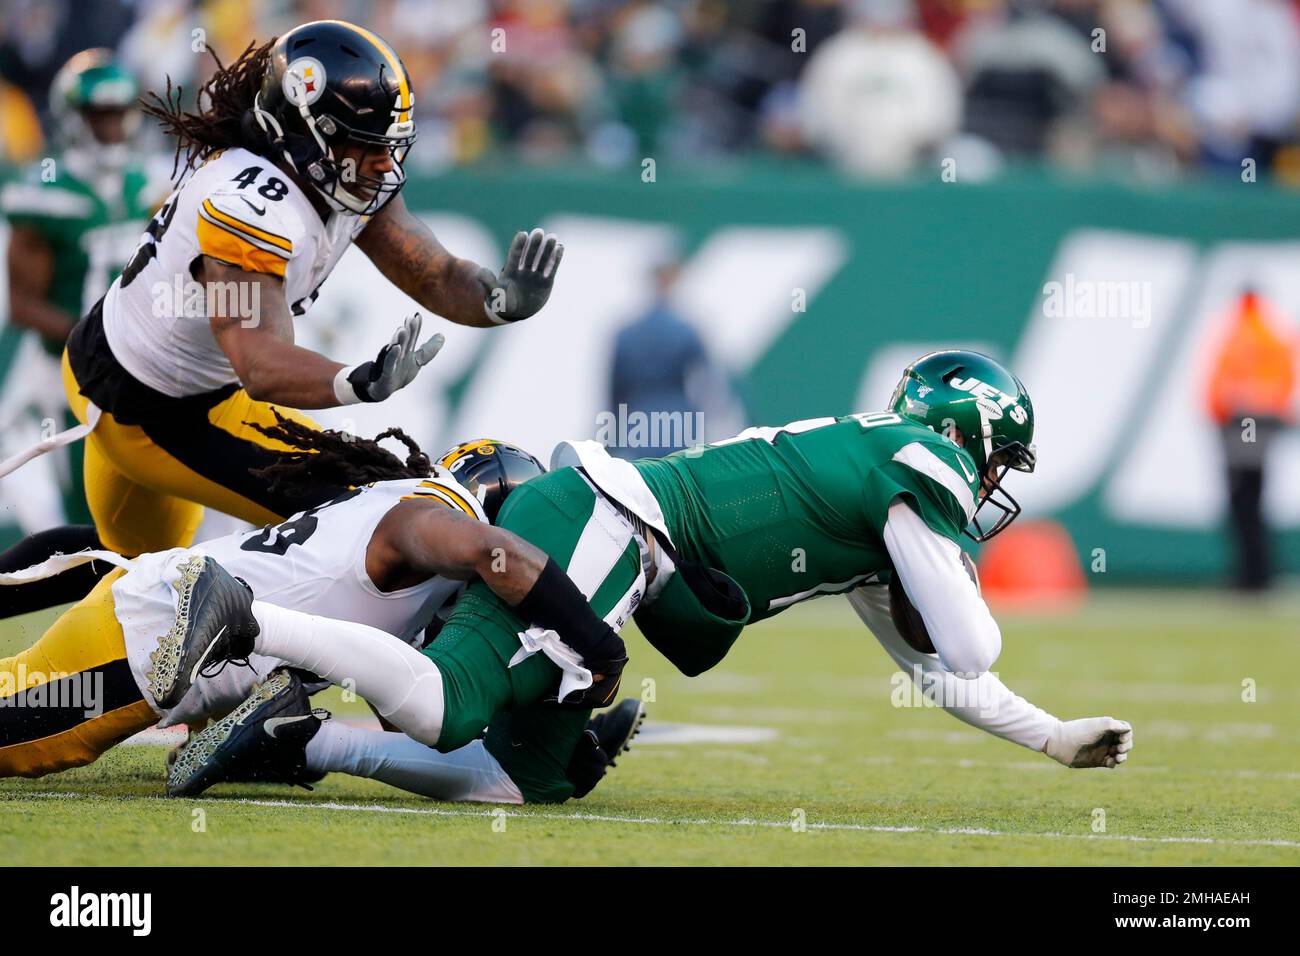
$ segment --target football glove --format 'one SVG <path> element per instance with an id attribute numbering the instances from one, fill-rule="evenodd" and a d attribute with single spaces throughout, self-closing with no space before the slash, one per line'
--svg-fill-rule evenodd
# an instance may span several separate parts
<path id="1" fill-rule="evenodd" d="M 621 683 L 622 673 L 628 661 L 628 657 L 624 653 L 621 657 L 599 661 L 583 662 L 594 676 L 603 676 L 602 680 L 595 682 L 588 688 L 570 693 L 564 700 L 559 702 L 560 706 L 579 709 L 602 708 L 610 705 L 616 700 Z"/>
<path id="2" fill-rule="evenodd" d="M 382 348 L 375 360 L 340 370 L 334 381 L 335 396 L 340 405 L 382 401 L 412 382 L 422 367 L 432 360 L 443 346 L 445 339 L 442 334 L 435 334 L 422 346 L 418 344 L 422 321 L 421 313 L 415 313 L 404 320 L 395 333 L 390 343 Z"/>
<path id="3" fill-rule="evenodd" d="M 479 282 L 483 286 L 485 311 L 490 321 L 499 325 L 527 319 L 542 309 L 548 299 L 565 248 L 555 236 L 535 227 L 531 232 L 518 232 L 511 243 L 504 266 L 499 275 L 486 268 L 479 273 Z"/>
<path id="4" fill-rule="evenodd" d="M 1104 767 L 1113 768 L 1126 761 L 1132 746 L 1132 729 L 1129 723 L 1108 717 L 1095 717 L 1059 722 L 1043 747 L 1043 752 L 1068 768 Z"/>

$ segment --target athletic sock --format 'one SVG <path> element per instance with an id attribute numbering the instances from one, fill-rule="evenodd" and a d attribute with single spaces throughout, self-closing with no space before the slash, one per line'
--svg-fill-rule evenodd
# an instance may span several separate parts
<path id="1" fill-rule="evenodd" d="M 442 677 L 432 660 L 390 634 L 366 625 L 308 614 L 255 600 L 251 609 L 261 629 L 255 645 L 256 652 L 310 671 L 335 684 L 344 685 L 369 701 L 383 717 L 420 742 L 433 747 L 441 734 L 444 705 Z"/>
<path id="2" fill-rule="evenodd" d="M 91 561 L 41 580 L 0 587 L 0 619 L 80 600 L 88 595 L 102 576 L 113 570 L 113 566 L 102 561 Z M 0 573 L 9 573 L 39 564 L 57 554 L 66 554 L 84 550 L 99 550 L 103 547 L 93 525 L 70 525 L 53 528 L 27 536 L 0 554 Z"/>
<path id="3" fill-rule="evenodd" d="M 339 772 L 376 780 L 409 792 L 444 801 L 468 801 L 519 804 L 524 802 L 521 792 L 480 740 L 444 755 L 404 734 L 351 726 L 336 719 L 325 721 L 306 747 L 307 769 L 318 772 Z"/>

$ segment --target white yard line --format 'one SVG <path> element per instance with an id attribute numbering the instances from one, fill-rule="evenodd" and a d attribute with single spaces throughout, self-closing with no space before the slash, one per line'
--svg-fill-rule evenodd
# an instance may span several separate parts
<path id="1" fill-rule="evenodd" d="M 512 817 L 523 820 L 574 821 L 645 826 L 719 826 L 770 829 L 790 829 L 792 822 L 748 819 L 699 819 L 609 815 L 588 813 L 522 812 L 501 807 L 479 810 L 432 807 L 398 807 L 376 804 L 250 799 L 212 799 L 203 802 L 213 805 L 232 804 L 257 807 L 470 818 Z M 810 822 L 805 825 L 809 830 L 989 837 L 996 838 L 1056 839 L 1145 843 L 1287 848 L 1300 849 L 1300 841 L 1282 840 L 1260 840 L 1208 837 L 1147 836 L 1114 834 L 1075 834 L 1059 832 L 1022 832 L 960 827 L 955 828 Z M 76 792 L 37 792 L 21 794 L 15 791 L 14 798 L 55 798 L 86 797 L 97 799 L 96 795 Z M 163 797 L 105 797 L 100 799 L 119 801 L 164 801 Z"/>

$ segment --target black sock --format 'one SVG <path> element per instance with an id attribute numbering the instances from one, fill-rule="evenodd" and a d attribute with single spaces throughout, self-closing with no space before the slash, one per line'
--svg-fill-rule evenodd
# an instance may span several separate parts
<path id="1" fill-rule="evenodd" d="M 90 592 L 101 577 L 113 569 L 113 565 L 102 562 L 89 562 L 43 580 L 16 585 L 0 586 L 0 619 L 83 599 Z M 58 527 L 27 536 L 0 555 L 0 573 L 14 572 L 42 562 L 56 554 L 103 548 L 94 526 L 78 525 Z"/>

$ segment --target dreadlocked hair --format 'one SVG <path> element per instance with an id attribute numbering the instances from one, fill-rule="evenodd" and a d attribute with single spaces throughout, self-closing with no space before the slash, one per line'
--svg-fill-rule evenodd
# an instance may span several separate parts
<path id="1" fill-rule="evenodd" d="M 259 47 L 252 41 L 234 62 L 227 67 L 210 47 L 206 47 L 217 68 L 215 74 L 198 89 L 196 112 L 182 109 L 183 87 L 173 85 L 169 74 L 164 96 L 150 90 L 140 101 L 142 111 L 159 122 L 165 134 L 174 136 L 177 140 L 173 169 L 173 177 L 178 169 L 192 167 L 194 163 L 221 149 L 251 145 L 244 130 L 244 118 L 261 86 L 275 38 Z"/>
<path id="2" fill-rule="evenodd" d="M 277 421 L 275 425 L 266 426 L 255 422 L 246 423 L 266 436 L 290 446 L 295 450 L 281 453 L 281 460 L 264 468 L 253 470 L 251 474 L 268 481 L 271 492 L 303 497 L 324 487 L 352 487 L 378 481 L 428 477 L 433 471 L 430 459 L 408 435 L 398 428 L 390 428 L 371 439 L 363 439 L 338 430 L 320 430 L 284 416 L 272 408 Z M 378 443 L 386 438 L 393 438 L 406 446 L 408 453 L 405 463 Z"/>

